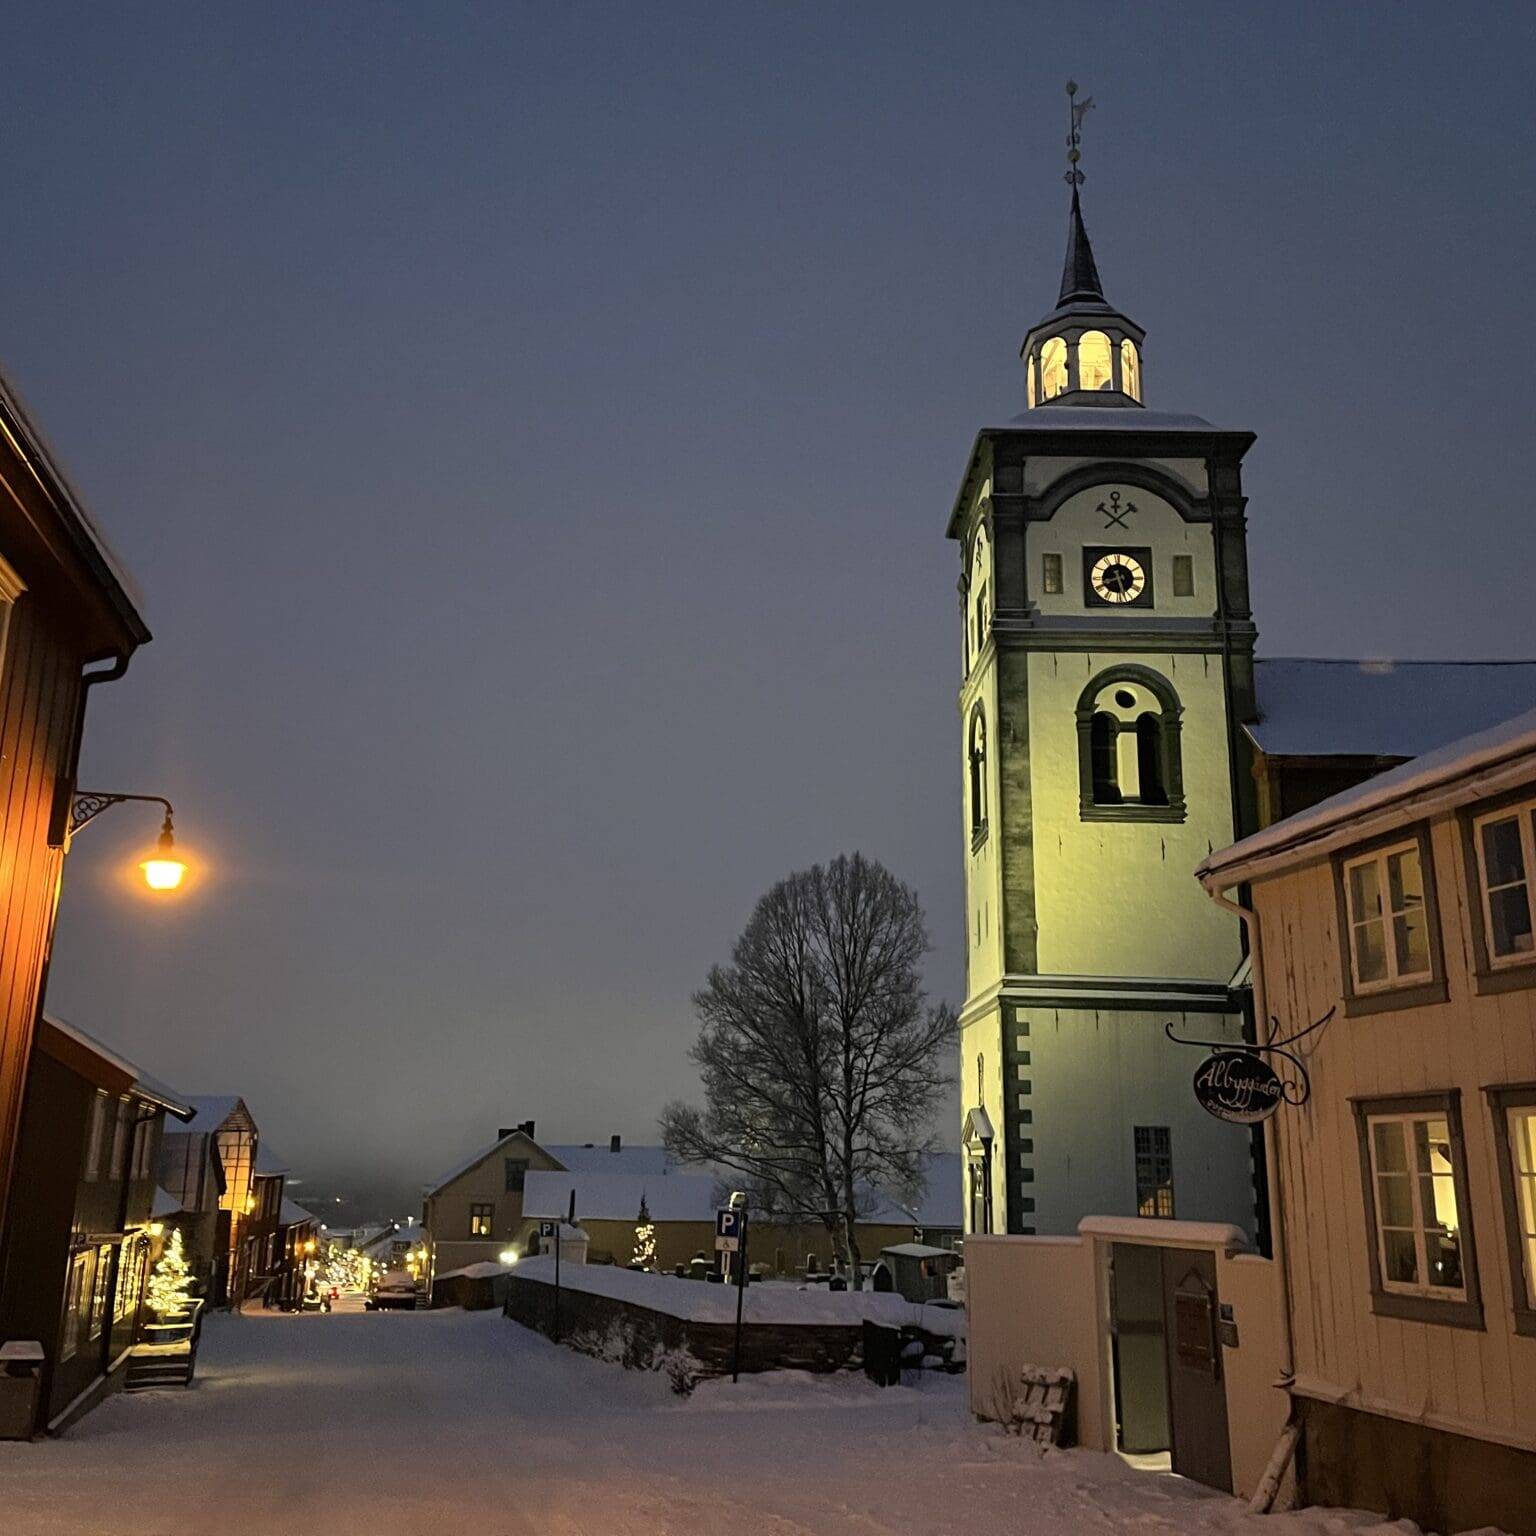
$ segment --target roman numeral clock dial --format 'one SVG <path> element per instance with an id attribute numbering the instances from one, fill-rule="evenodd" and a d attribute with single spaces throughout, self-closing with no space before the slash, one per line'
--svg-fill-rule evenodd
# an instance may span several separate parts
<path id="1" fill-rule="evenodd" d="M 1100 555 L 1090 565 L 1089 582 L 1093 594 L 1102 602 L 1117 605 L 1133 603 L 1140 599 L 1148 586 L 1145 567 L 1137 557 L 1124 551 L 1111 551 Z"/>

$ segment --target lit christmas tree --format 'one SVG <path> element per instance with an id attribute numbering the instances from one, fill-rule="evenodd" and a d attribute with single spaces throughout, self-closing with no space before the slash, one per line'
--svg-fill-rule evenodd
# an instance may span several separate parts
<path id="1" fill-rule="evenodd" d="M 635 1231 L 635 1244 L 631 1267 L 647 1270 L 653 1269 L 656 1261 L 656 1244 L 655 1227 L 651 1220 L 645 1199 L 642 1193 Z"/>
<path id="2" fill-rule="evenodd" d="M 183 1312 L 190 1301 L 192 1276 L 184 1254 L 182 1235 L 179 1228 L 173 1228 L 170 1239 L 155 1267 L 148 1284 L 146 1299 L 151 1310 L 163 1319 Z"/>

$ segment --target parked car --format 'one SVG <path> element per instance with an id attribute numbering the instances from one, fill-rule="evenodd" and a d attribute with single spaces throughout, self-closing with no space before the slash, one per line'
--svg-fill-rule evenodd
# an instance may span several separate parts
<path id="1" fill-rule="evenodd" d="M 403 1271 L 390 1271 L 380 1278 L 372 1296 L 365 1302 L 365 1307 L 370 1310 L 397 1309 L 414 1310 L 416 1305 L 416 1283 L 414 1277 Z"/>

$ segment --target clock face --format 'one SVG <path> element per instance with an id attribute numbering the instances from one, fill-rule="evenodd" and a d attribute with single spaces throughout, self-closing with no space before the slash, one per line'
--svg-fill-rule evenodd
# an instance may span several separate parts
<path id="1" fill-rule="evenodd" d="M 1146 589 L 1147 579 L 1145 568 L 1137 557 L 1122 551 L 1111 551 L 1098 556 L 1090 566 L 1089 579 L 1093 593 L 1103 602 L 1119 605 L 1137 602 Z"/>

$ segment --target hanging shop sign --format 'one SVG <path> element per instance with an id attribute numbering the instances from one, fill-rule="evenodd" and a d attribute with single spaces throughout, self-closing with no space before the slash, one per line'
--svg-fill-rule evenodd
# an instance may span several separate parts
<path id="1" fill-rule="evenodd" d="M 1257 1124 L 1272 1115 L 1282 1102 L 1298 1108 L 1310 1098 L 1310 1079 L 1304 1060 L 1293 1048 L 1304 1038 L 1324 1029 L 1337 1011 L 1331 1008 L 1322 1018 L 1282 1039 L 1278 1020 L 1271 1017 L 1269 1039 L 1263 1043 L 1238 1043 L 1184 1038 L 1176 1034 L 1172 1022 L 1165 1024 L 1165 1035 L 1176 1044 L 1203 1047 L 1210 1052 L 1194 1073 L 1193 1086 L 1196 1100 L 1209 1114 L 1234 1124 Z"/>
<path id="2" fill-rule="evenodd" d="M 1258 1055 L 1240 1051 L 1218 1051 L 1206 1057 L 1194 1073 L 1193 1084 L 1196 1099 L 1206 1112 L 1220 1119 L 1239 1124 L 1256 1124 L 1273 1114 L 1284 1098 L 1284 1086 L 1277 1071 Z"/>

